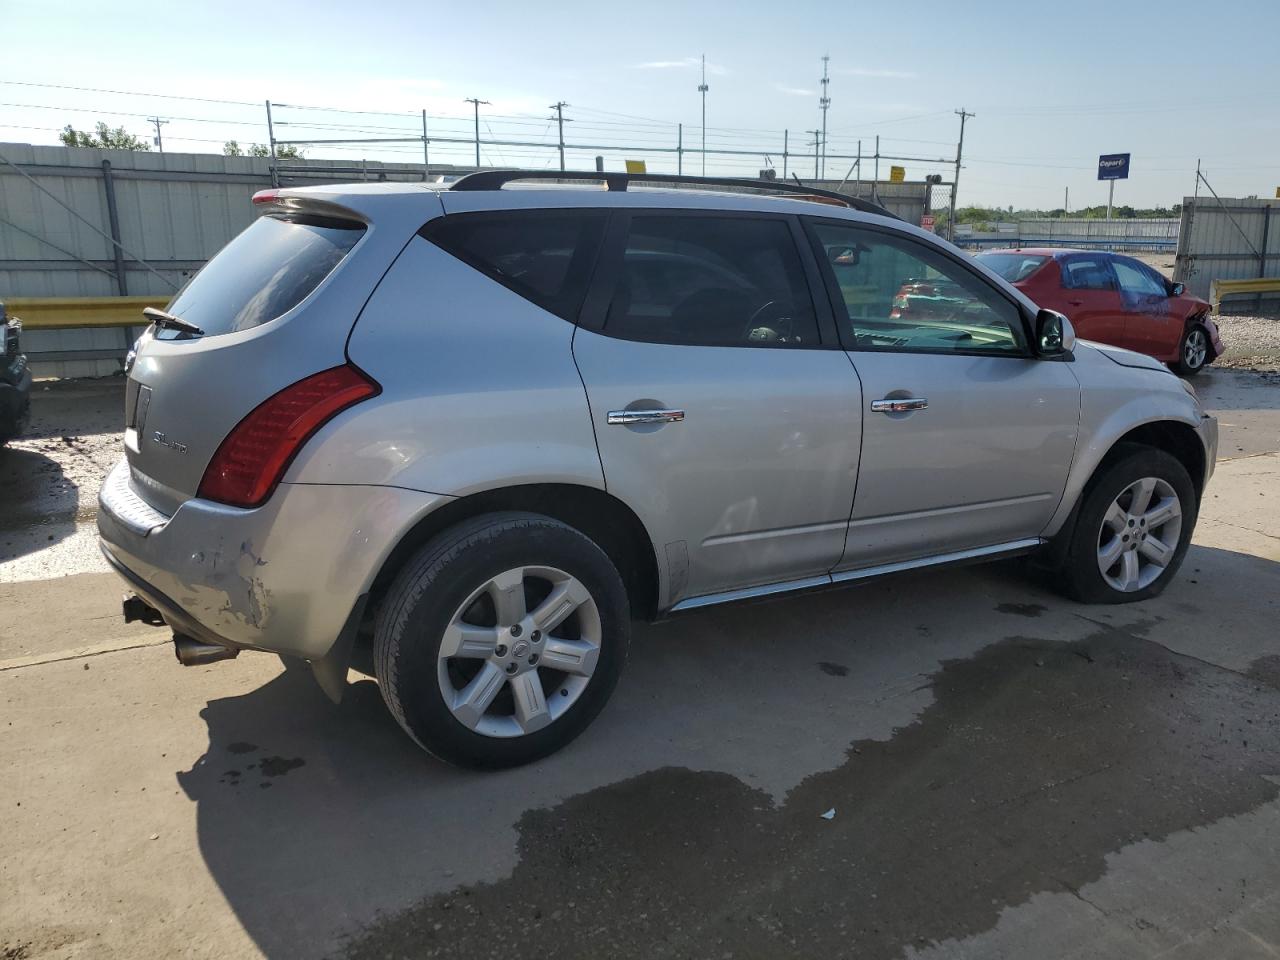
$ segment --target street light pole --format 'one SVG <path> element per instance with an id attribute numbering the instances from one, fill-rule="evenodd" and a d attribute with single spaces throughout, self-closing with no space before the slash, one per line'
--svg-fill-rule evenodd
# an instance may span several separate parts
<path id="1" fill-rule="evenodd" d="M 464 98 L 464 102 L 472 103 L 474 107 L 474 115 L 475 119 L 474 123 L 475 141 L 475 165 L 478 171 L 481 163 L 480 158 L 480 142 L 478 114 L 480 105 L 489 105 L 491 102 L 473 98 Z"/>

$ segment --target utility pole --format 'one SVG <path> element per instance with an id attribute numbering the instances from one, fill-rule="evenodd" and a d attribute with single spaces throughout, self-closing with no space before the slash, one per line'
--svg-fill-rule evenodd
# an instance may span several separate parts
<path id="1" fill-rule="evenodd" d="M 823 63 L 823 75 L 820 82 L 822 91 L 819 102 L 820 106 L 822 125 L 821 135 L 822 139 L 821 151 L 822 155 L 821 170 L 821 178 L 825 178 L 825 166 L 827 131 L 827 113 L 830 105 L 828 65 L 830 59 L 829 55 L 825 55 L 821 58 Z"/>
<path id="2" fill-rule="evenodd" d="M 429 142 L 427 116 L 427 112 L 424 108 L 421 112 L 422 118 L 422 134 L 424 154 L 424 161 L 423 182 L 429 179 Z"/>
<path id="3" fill-rule="evenodd" d="M 156 132 L 154 140 L 159 152 L 163 154 L 163 148 L 161 131 L 161 127 L 169 122 L 157 117 L 147 118 L 155 127 Z"/>
<path id="4" fill-rule="evenodd" d="M 961 123 L 955 163 L 955 174 L 953 178 L 949 216 L 949 229 L 950 235 L 949 239 L 954 240 L 955 234 L 955 224 L 956 202 L 961 166 L 965 124 L 966 119 L 976 115 L 962 108 L 953 112 L 960 116 Z"/>
<path id="5" fill-rule="evenodd" d="M 559 134 L 558 141 L 559 151 L 560 171 L 566 171 L 565 156 L 564 125 L 563 108 L 570 105 L 567 102 L 559 101 L 551 106 L 551 109 L 555 110 Z"/>
<path id="6" fill-rule="evenodd" d="M 464 98 L 464 102 L 468 102 L 473 104 L 474 108 L 475 123 L 474 127 L 475 135 L 475 165 L 478 171 L 481 163 L 480 156 L 480 142 L 478 112 L 480 105 L 489 105 L 491 102 L 473 98 Z"/>
<path id="7" fill-rule="evenodd" d="M 706 172 L 706 97 L 709 87 L 706 82 L 706 76 L 705 53 L 701 58 L 701 82 L 698 88 L 702 101 L 702 131 L 701 135 L 702 145 L 701 151 L 702 155 L 701 172 L 705 178 Z"/>
<path id="8" fill-rule="evenodd" d="M 1064 189 L 1064 214 L 1069 213 L 1069 186 Z"/>
<path id="9" fill-rule="evenodd" d="M 819 177 L 819 164 L 821 137 L 821 130 L 814 130 L 805 132 L 812 133 L 814 137 L 813 144 L 815 152 L 814 158 L 815 166 L 814 178 L 816 181 Z"/>
<path id="10" fill-rule="evenodd" d="M 276 140 L 275 142 L 271 106 L 271 102 L 268 98 L 265 102 L 270 159 L 271 160 L 270 167 L 271 178 L 273 187 L 279 187 L 279 178 L 277 164 L 277 159 Z"/>

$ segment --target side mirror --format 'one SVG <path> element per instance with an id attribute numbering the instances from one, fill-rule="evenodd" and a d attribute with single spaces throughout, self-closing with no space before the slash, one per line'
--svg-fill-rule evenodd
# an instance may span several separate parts
<path id="1" fill-rule="evenodd" d="M 861 253 L 866 249 L 857 243 L 850 245 L 838 245 L 827 248 L 828 259 L 834 266 L 859 266 Z"/>
<path id="2" fill-rule="evenodd" d="M 1075 332 L 1068 318 L 1062 313 L 1042 308 L 1037 314 L 1035 320 L 1036 355 L 1044 359 L 1053 359 L 1071 356 L 1076 342 Z"/>
<path id="3" fill-rule="evenodd" d="M 1177 297 L 1183 295 L 1185 291 L 1185 285 L 1180 282 L 1176 282 L 1170 285 L 1170 297 Z"/>

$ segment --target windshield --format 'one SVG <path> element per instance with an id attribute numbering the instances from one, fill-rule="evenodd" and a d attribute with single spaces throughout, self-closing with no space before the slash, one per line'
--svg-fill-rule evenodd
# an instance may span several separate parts
<path id="1" fill-rule="evenodd" d="M 1031 276 L 1048 258 L 1047 256 L 1016 253 L 986 253 L 976 256 L 977 260 L 1009 282 L 1017 282 Z"/>
<path id="2" fill-rule="evenodd" d="M 363 234 L 363 225 L 328 219 L 320 222 L 264 215 L 238 235 L 187 283 L 166 310 L 203 330 L 206 335 L 217 335 L 248 329 L 277 318 L 301 302 L 347 254 Z M 172 339 L 182 336 L 177 330 L 157 330 L 157 338 Z"/>

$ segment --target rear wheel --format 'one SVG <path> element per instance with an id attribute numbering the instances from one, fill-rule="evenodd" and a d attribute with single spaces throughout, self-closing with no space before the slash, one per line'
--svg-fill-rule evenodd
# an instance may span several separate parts
<path id="1" fill-rule="evenodd" d="M 1160 593 L 1174 576 L 1187 551 L 1196 518 L 1197 504 L 1193 485 L 1182 463 L 1161 450 L 1134 445 L 1101 469 L 1087 490 L 1056 582 L 1073 598 L 1087 603 L 1124 603 L 1146 599 Z"/>
<path id="2" fill-rule="evenodd" d="M 441 535 L 419 551 L 395 581 L 375 620 L 375 668 L 383 695 L 396 720 L 424 748 L 441 759 L 463 766 L 504 767 L 527 763 L 560 749 L 585 729 L 611 695 L 627 655 L 629 612 L 623 581 L 597 544 L 569 526 L 539 515 L 508 513 L 479 517 Z"/>
<path id="3" fill-rule="evenodd" d="M 1188 326 L 1180 345 L 1177 369 L 1181 374 L 1189 376 L 1198 373 L 1209 360 L 1211 347 L 1207 330 L 1200 324 L 1194 323 Z"/>

